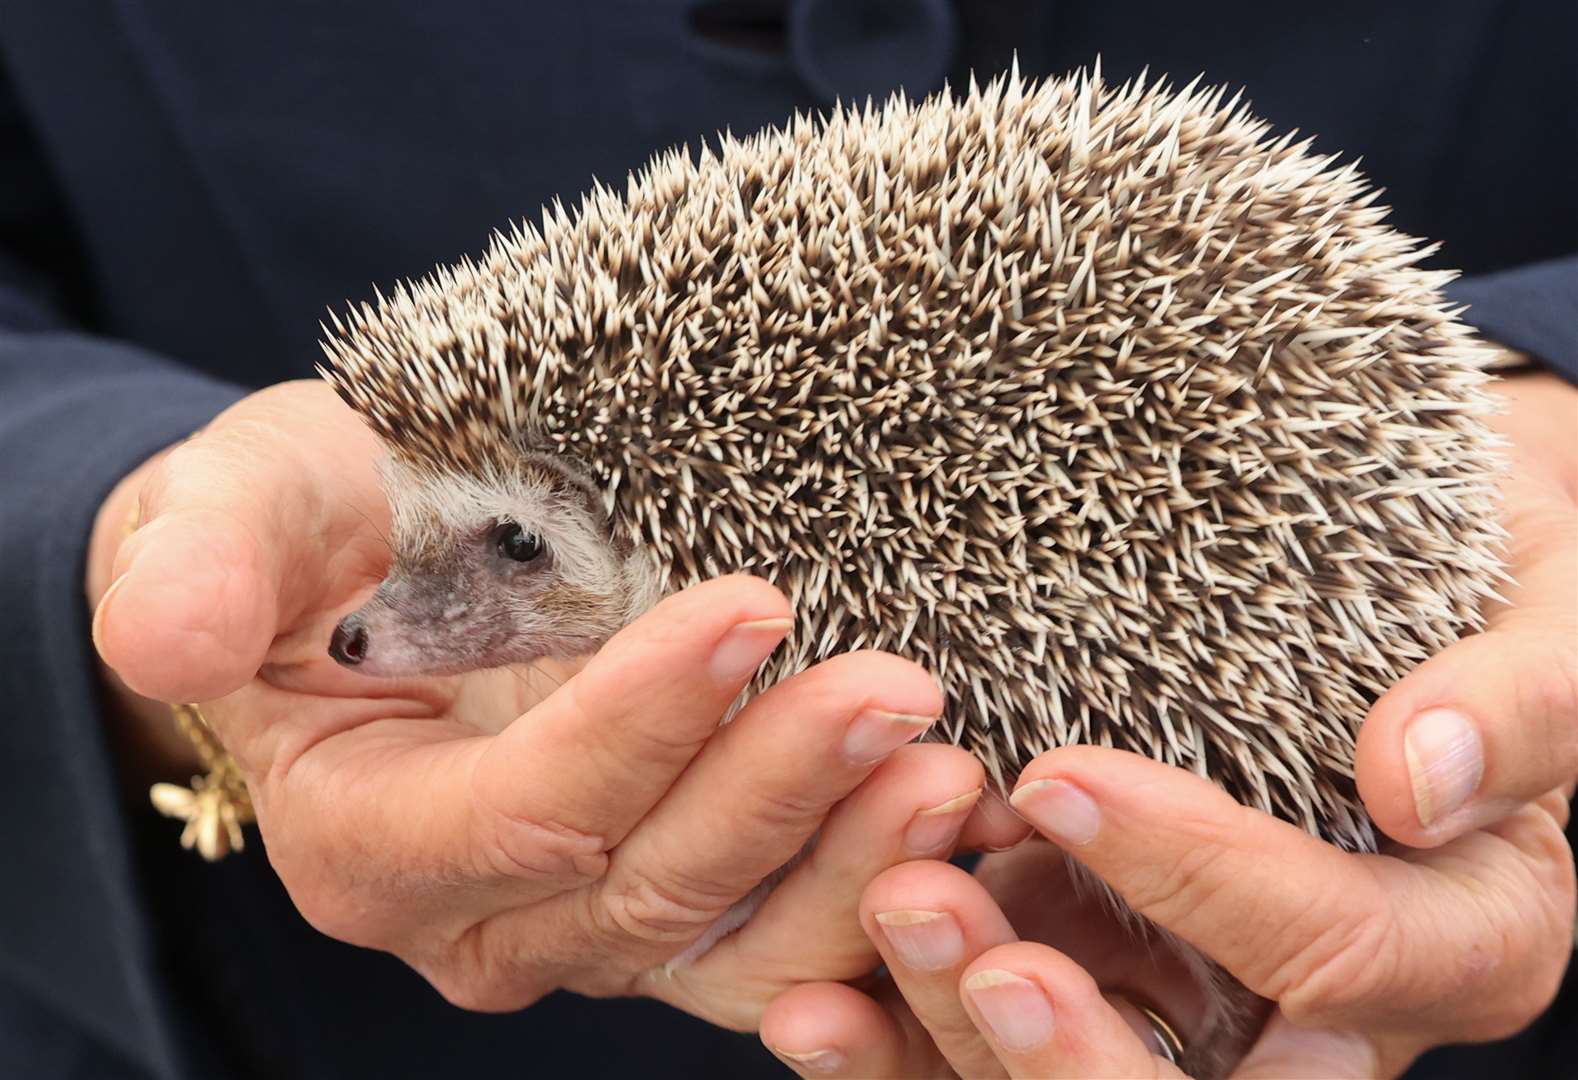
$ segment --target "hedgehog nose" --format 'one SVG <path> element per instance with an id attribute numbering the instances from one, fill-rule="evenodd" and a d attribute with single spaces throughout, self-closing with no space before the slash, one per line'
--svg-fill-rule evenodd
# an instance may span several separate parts
<path id="1" fill-rule="evenodd" d="M 349 667 L 357 666 L 366 659 L 368 646 L 368 634 L 358 617 L 353 615 L 342 620 L 334 630 L 329 648 L 330 655 L 340 664 Z"/>

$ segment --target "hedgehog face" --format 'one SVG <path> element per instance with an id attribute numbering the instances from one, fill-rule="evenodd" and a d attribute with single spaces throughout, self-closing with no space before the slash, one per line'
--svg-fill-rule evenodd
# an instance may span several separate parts
<path id="1" fill-rule="evenodd" d="M 526 455 L 506 475 L 468 476 L 391 464 L 384 478 L 393 509 L 392 568 L 367 605 L 340 621 L 329 650 L 338 663 L 375 675 L 443 674 L 494 667 L 550 656 L 569 657 L 592 652 L 633 616 L 640 579 L 612 543 L 597 489 L 569 464 L 547 455 Z"/>

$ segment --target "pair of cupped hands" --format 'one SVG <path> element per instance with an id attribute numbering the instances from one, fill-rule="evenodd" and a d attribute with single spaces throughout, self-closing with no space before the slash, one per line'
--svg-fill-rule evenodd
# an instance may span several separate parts
<path id="1" fill-rule="evenodd" d="M 460 1007 L 512 1011 L 560 988 L 594 996 L 646 994 L 725 1027 L 751 1030 L 802 1076 L 1175 1076 L 1138 1004 L 1162 1014 L 1187 1044 L 1202 1019 L 1202 998 L 1186 970 L 1115 925 L 1104 904 L 1070 887 L 1064 852 L 1094 872 L 1140 913 L 1203 951 L 1275 1006 L 1235 1077 L 1391 1077 L 1431 1045 L 1511 1035 L 1547 1007 L 1572 951 L 1573 858 L 1562 834 L 1578 760 L 1577 392 L 1543 375 L 1501 383 L 1512 450 L 1504 507 L 1515 585 L 1488 615 L 1489 627 L 1421 665 L 1377 703 L 1361 731 L 1356 772 L 1367 808 L 1394 844 L 1378 855 L 1348 855 L 1230 799 L 1202 778 L 1115 750 L 1075 746 L 1041 755 L 1019 780 L 1009 806 L 984 791 L 982 767 L 962 749 L 917 742 L 944 702 L 925 669 L 875 651 L 834 657 L 754 698 L 727 727 L 718 722 L 759 664 L 795 629 L 791 606 L 771 585 L 745 576 L 716 579 L 670 597 L 582 665 L 391 682 L 340 669 L 325 653 L 332 626 L 381 579 L 387 560 L 375 438 L 319 383 L 284 384 L 245 398 L 193 439 L 139 467 L 106 501 L 94 530 L 87 586 L 96 644 L 122 705 L 128 769 L 171 780 L 194 766 L 159 702 L 197 701 L 247 776 L 271 862 L 306 920 L 337 939 L 394 952 Z M 819 839 L 743 928 L 685 967 L 668 963 L 816 834 Z M 944 860 L 971 847 L 988 851 L 973 877 Z"/>

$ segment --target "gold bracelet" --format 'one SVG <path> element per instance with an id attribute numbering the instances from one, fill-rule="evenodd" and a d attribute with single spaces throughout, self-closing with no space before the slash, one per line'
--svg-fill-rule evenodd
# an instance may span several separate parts
<path id="1" fill-rule="evenodd" d="M 181 835 L 181 845 L 188 850 L 195 848 L 206 861 L 217 861 L 231 852 L 244 850 L 243 826 L 255 822 L 255 813 L 247 785 L 235 761 L 214 735 L 198 705 L 188 703 L 171 705 L 177 728 L 195 745 L 207 774 L 193 777 L 189 788 L 170 783 L 155 783 L 148 793 L 153 806 L 164 816 L 184 820 L 187 824 Z"/>
<path id="2" fill-rule="evenodd" d="M 206 861 L 215 862 L 234 851 L 244 850 L 243 827 L 257 820 L 249 790 L 237 764 L 220 742 L 196 703 L 171 704 L 170 708 L 178 730 L 195 746 L 206 774 L 193 777 L 189 787 L 163 782 L 152 785 L 149 790 L 150 803 L 164 816 L 187 822 L 179 840 L 185 850 L 195 849 Z M 134 501 L 126 532 L 128 537 L 140 524 L 140 505 Z"/>

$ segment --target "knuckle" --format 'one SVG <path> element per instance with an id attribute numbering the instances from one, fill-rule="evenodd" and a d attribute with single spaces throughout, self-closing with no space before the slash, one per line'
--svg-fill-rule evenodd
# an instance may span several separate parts
<path id="1" fill-rule="evenodd" d="M 494 1013 L 514 1011 L 528 1007 L 549 993 L 554 987 L 544 965 L 536 962 L 529 952 L 501 950 L 485 921 L 471 927 L 462 934 L 435 959 L 408 961 L 449 1003 L 469 1011 Z"/>
<path id="2" fill-rule="evenodd" d="M 1268 995 L 1278 1001 L 1289 1020 L 1302 1026 L 1322 1024 L 1385 1003 L 1404 978 L 1404 952 L 1401 929 L 1388 913 L 1376 906 L 1345 905 L 1353 914 L 1330 921 L 1324 930 L 1277 963 L 1266 981 Z"/>
<path id="3" fill-rule="evenodd" d="M 1568 647 L 1561 649 L 1552 664 L 1553 678 L 1551 711 L 1553 719 L 1555 748 L 1568 773 L 1578 773 L 1578 648 L 1572 647 L 1570 643 L 1578 640 L 1578 618 L 1565 630 Z M 1563 781 L 1570 779 L 1570 775 L 1563 775 Z"/>
<path id="4" fill-rule="evenodd" d="M 546 990 L 534 990 L 474 976 L 469 972 L 423 972 L 427 980 L 447 1002 L 463 1010 L 485 1013 L 501 1013 L 517 1011 L 533 1004 L 546 994 Z"/>
<path id="5" fill-rule="evenodd" d="M 281 873 L 282 878 L 293 903 L 305 921 L 316 930 L 329 937 L 352 944 L 371 947 L 377 944 L 376 936 L 372 931 L 373 923 L 348 900 L 340 889 L 316 877 L 305 877 Z"/>
<path id="6" fill-rule="evenodd" d="M 648 944 L 680 942 L 690 940 L 717 920 L 739 897 L 729 890 L 673 875 L 658 877 L 631 871 L 608 883 L 597 892 L 591 922 L 606 938 L 618 943 L 638 942 Z"/>
<path id="7" fill-rule="evenodd" d="M 428 981 L 448 1003 L 463 1010 L 488 1013 L 506 1012 L 521 1008 L 530 1003 L 521 1001 L 514 995 L 503 992 L 499 988 L 464 975 L 436 972 L 423 974 Z"/>
<path id="8" fill-rule="evenodd" d="M 156 498 L 175 480 L 199 465 L 207 457 L 207 441 L 200 435 L 182 441 L 170 448 L 151 471 L 145 486 L 145 496 Z"/>
<path id="9" fill-rule="evenodd" d="M 496 811 L 482 816 L 487 825 L 478 847 L 485 862 L 484 871 L 504 877 L 535 879 L 553 883 L 560 891 L 597 881 L 606 871 L 609 861 L 603 837 L 583 832 L 558 822 L 543 822 Z"/>
<path id="10" fill-rule="evenodd" d="M 1573 857 L 1558 829 L 1542 830 L 1555 839 L 1548 857 L 1536 857 L 1525 868 L 1530 880 L 1509 882 L 1504 888 L 1508 890 L 1496 912 L 1488 917 L 1500 930 L 1501 959 L 1494 967 L 1500 977 L 1496 994 L 1480 993 L 1476 999 L 1492 998 L 1497 1007 L 1486 1010 L 1481 1038 L 1501 1038 L 1516 1034 L 1549 1008 L 1559 991 L 1572 953 L 1575 895 Z"/>
<path id="11" fill-rule="evenodd" d="M 1152 876 L 1131 885 L 1125 890 L 1125 898 L 1134 908 L 1160 924 L 1172 928 L 1184 927 L 1193 921 L 1197 912 L 1211 905 L 1212 897 L 1224 887 L 1226 875 L 1220 873 L 1220 863 L 1227 849 L 1212 836 L 1202 834 L 1173 865 L 1158 868 Z"/>
<path id="12" fill-rule="evenodd" d="M 829 801 L 810 790 L 810 784 L 807 790 L 795 790 L 793 786 L 763 785 L 753 791 L 750 809 L 744 817 L 766 827 L 775 834 L 801 829 L 809 822 L 820 822 L 827 812 Z"/>
<path id="13" fill-rule="evenodd" d="M 606 838 L 560 821 L 542 818 L 520 809 L 517 789 L 520 781 L 510 762 L 489 752 L 479 759 L 472 780 L 473 812 L 471 816 L 473 848 L 482 864 L 478 869 L 485 874 L 509 878 L 535 879 L 555 884 L 564 890 L 597 880 L 606 871 L 608 844 Z"/>
<path id="14" fill-rule="evenodd" d="M 1565 957 L 1549 955 L 1531 959 L 1529 963 L 1513 965 L 1516 973 L 1496 980 L 1478 980 L 1476 985 L 1466 988 L 1472 994 L 1473 1008 L 1454 1011 L 1463 1014 L 1453 1033 L 1460 1039 L 1477 1042 L 1502 1039 L 1516 1035 L 1545 1012 L 1557 995 L 1565 968 Z"/>
<path id="15" fill-rule="evenodd" d="M 225 439 L 206 434 L 193 437 L 173 447 L 165 456 L 147 485 L 146 494 L 152 505 L 164 509 L 171 509 L 188 501 L 194 492 L 212 489 L 217 485 L 231 486 L 235 479 L 236 467 L 226 449 Z"/>
<path id="16" fill-rule="evenodd" d="M 1515 1026 L 1514 1031 L 1520 1031 L 1550 1008 L 1560 991 L 1572 954 L 1571 949 L 1545 949 L 1540 952 L 1530 977 L 1523 981 L 1524 992 L 1521 1001 L 1516 1003 L 1517 1011 L 1512 1019 Z"/>
<path id="17" fill-rule="evenodd" d="M 1527 718 L 1529 736 L 1535 743 L 1527 751 L 1544 762 L 1554 784 L 1568 782 L 1578 771 L 1578 645 L 1578 618 L 1568 616 L 1555 626 L 1548 622 L 1519 644 L 1521 669 L 1533 676 L 1518 681 L 1519 702 L 1516 715 Z"/>
<path id="18" fill-rule="evenodd" d="M 1480 1041 L 1507 1037 L 1520 1031 L 1547 1009 L 1558 991 L 1570 949 L 1571 888 L 1535 888 L 1545 910 L 1531 915 L 1528 904 L 1501 894 L 1504 888 L 1488 882 L 1475 906 L 1394 914 L 1375 896 L 1327 897 L 1311 905 L 1326 911 L 1322 929 L 1288 955 L 1278 958 L 1255 990 L 1277 1001 L 1288 1019 L 1299 1026 L 1330 1026 L 1357 1021 L 1371 1028 L 1408 1031 L 1449 1022 L 1453 1041 Z M 1518 895 L 1528 900 L 1530 882 L 1517 884 Z M 1403 918 L 1427 921 L 1410 931 Z M 1438 949 L 1420 949 L 1427 940 L 1441 943 Z"/>
<path id="19" fill-rule="evenodd" d="M 1546 963 L 1539 965 L 1539 969 L 1508 989 L 1488 1006 L 1480 1021 L 1464 1033 L 1475 1041 L 1493 1041 L 1511 1037 L 1521 1032 L 1547 1011 L 1558 995 L 1566 963 Z"/>
<path id="20" fill-rule="evenodd" d="M 1384 1001 L 1400 979 L 1403 958 L 1397 925 L 1381 914 L 1366 914 L 1340 923 L 1282 962 L 1269 984 L 1281 992 L 1273 994 L 1289 1019 L 1300 1025 L 1318 1025 L 1336 1017 L 1345 1017 Z"/>
<path id="21" fill-rule="evenodd" d="M 398 911 L 390 906 L 387 894 L 363 872 L 368 864 L 365 853 L 352 847 L 347 850 L 334 842 L 334 833 L 296 829 L 290 830 L 290 843 L 271 843 L 270 854 L 274 869 L 299 913 L 310 926 L 328 937 L 361 947 L 390 948 L 399 922 Z"/>

